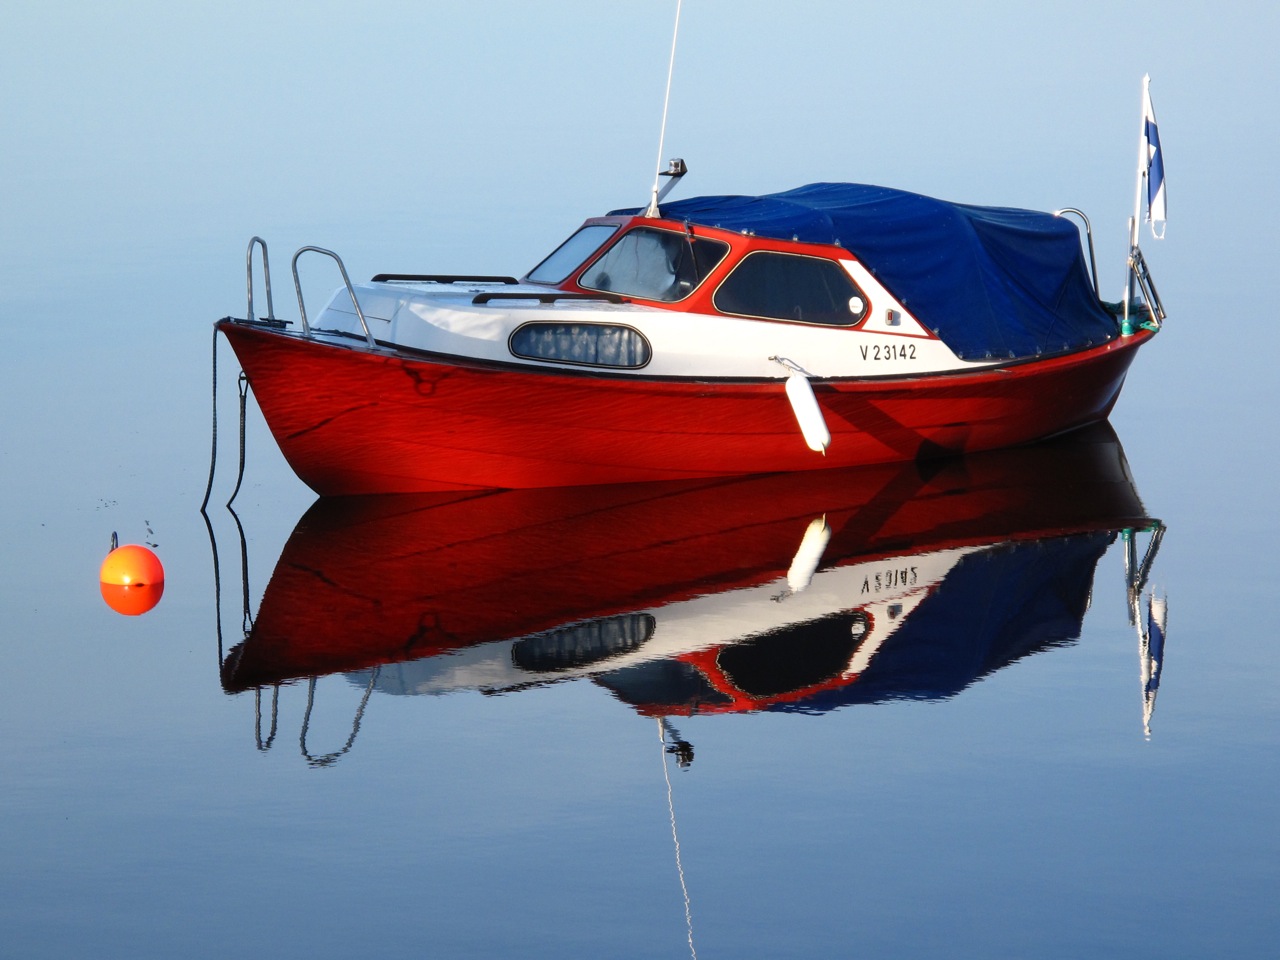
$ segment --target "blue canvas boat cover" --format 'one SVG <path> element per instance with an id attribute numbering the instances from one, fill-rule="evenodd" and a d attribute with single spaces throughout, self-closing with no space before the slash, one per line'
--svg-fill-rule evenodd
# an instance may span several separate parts
<path id="1" fill-rule="evenodd" d="M 929 327 L 961 358 L 972 360 L 1029 358 L 1064 353 L 1101 343 L 1118 336 L 1118 323 L 1101 304 L 1091 284 L 1076 226 L 1062 217 L 1027 210 L 956 204 L 890 188 L 852 183 L 818 183 L 763 196 L 708 196 L 667 203 L 660 208 L 664 218 L 783 240 L 839 245 L 851 251 L 914 316 Z"/>

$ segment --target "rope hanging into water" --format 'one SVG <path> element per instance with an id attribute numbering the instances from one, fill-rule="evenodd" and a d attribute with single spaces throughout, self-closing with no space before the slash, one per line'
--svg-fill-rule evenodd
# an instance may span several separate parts
<path id="1" fill-rule="evenodd" d="M 211 460 L 208 480 L 205 493 L 200 506 L 200 513 L 205 512 L 211 493 L 216 464 L 217 442 L 217 332 L 216 327 L 213 332 L 213 339 L 211 352 L 212 358 L 212 441 Z"/>
<path id="2" fill-rule="evenodd" d="M 210 498 L 215 474 L 218 443 L 217 392 L 217 329 L 214 328 L 211 352 L 212 361 L 211 388 L 211 453 L 209 474 L 205 492 L 200 505 L 200 513 L 205 513 Z M 242 483 L 245 465 L 246 417 L 248 382 L 247 377 L 241 369 L 238 378 L 239 402 L 239 462 L 235 488 L 225 506 L 229 507 L 238 494 Z"/>
<path id="3" fill-rule="evenodd" d="M 246 410 L 248 386 L 248 379 L 242 369 L 238 377 L 239 405 L 239 457 L 237 477 L 235 487 L 226 505 L 229 509 L 240 490 L 244 474 L 245 460 L 246 425 Z"/>

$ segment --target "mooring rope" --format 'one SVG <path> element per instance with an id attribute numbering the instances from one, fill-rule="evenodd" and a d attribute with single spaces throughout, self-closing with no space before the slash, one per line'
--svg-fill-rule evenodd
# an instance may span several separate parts
<path id="1" fill-rule="evenodd" d="M 217 329 L 214 328 L 211 355 L 212 359 L 211 392 L 211 453 L 209 474 L 205 491 L 200 507 L 200 512 L 205 513 L 210 498 L 216 470 L 216 461 L 218 445 L 217 388 Z M 239 463 L 235 487 L 226 504 L 229 508 L 241 488 L 245 465 L 246 433 L 246 422 L 248 379 L 242 369 L 238 377 L 239 405 Z"/>
<path id="2" fill-rule="evenodd" d="M 203 499 L 200 506 L 200 512 L 204 513 L 210 497 L 214 476 L 216 463 L 217 443 L 217 332 L 216 327 L 213 332 L 212 351 L 212 443 L 211 460 L 208 480 Z"/>
<path id="3" fill-rule="evenodd" d="M 238 377 L 239 407 L 239 457 L 237 479 L 232 493 L 226 505 L 229 509 L 239 492 L 244 475 L 246 440 L 246 412 L 248 385 L 248 379 L 242 369 Z"/>

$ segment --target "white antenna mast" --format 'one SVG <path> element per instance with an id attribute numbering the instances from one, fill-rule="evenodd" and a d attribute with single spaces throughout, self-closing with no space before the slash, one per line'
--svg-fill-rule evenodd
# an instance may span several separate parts
<path id="1" fill-rule="evenodd" d="M 658 204 L 660 200 L 686 171 L 683 161 L 672 161 L 669 170 L 664 173 L 662 166 L 666 125 L 674 62 L 682 4 L 682 0 L 678 0 L 668 72 L 654 183 L 651 192 L 651 200 L 643 216 L 653 218 L 659 217 Z M 660 195 L 659 188 L 659 178 L 664 175 L 672 177 L 672 181 L 665 186 Z"/>

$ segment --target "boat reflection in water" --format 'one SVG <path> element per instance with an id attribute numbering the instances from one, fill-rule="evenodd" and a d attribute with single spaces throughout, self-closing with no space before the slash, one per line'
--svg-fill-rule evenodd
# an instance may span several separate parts
<path id="1" fill-rule="evenodd" d="M 222 661 L 223 689 L 233 694 L 341 672 L 368 693 L 443 694 L 464 689 L 500 693 L 573 678 L 589 678 L 643 715 L 660 717 L 760 710 L 821 712 L 849 704 L 948 697 L 1023 656 L 1076 641 L 1090 601 L 1095 565 L 1118 536 L 1125 540 L 1130 608 L 1142 648 L 1146 720 L 1158 686 L 1163 639 L 1163 603 L 1147 619 L 1138 615 L 1142 591 L 1163 526 L 1146 515 L 1115 433 L 1103 425 L 1052 442 L 941 462 L 654 484 L 319 499 L 301 519 L 281 554 L 249 633 Z M 1150 533 L 1145 559 L 1138 561 L 1137 539 Z"/>

